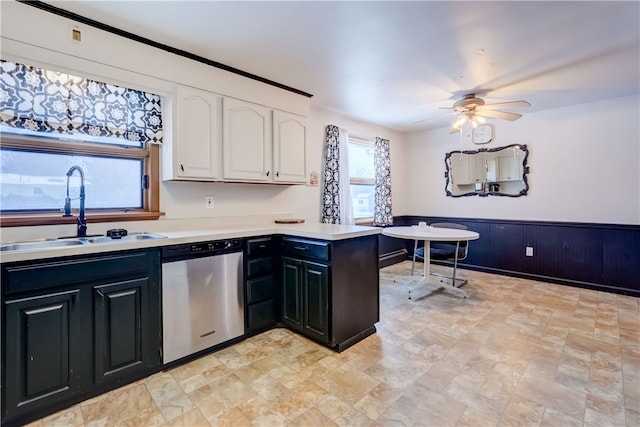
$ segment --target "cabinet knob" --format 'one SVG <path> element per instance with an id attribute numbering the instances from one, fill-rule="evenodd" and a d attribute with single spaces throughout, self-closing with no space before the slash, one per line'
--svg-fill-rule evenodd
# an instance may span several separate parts
<path id="1" fill-rule="evenodd" d="M 266 174 L 266 176 L 269 176 L 270 172 L 271 171 L 267 171 Z"/>
<path id="2" fill-rule="evenodd" d="M 279 177 L 279 172 L 276 172 L 276 177 Z"/>
<path id="3" fill-rule="evenodd" d="M 184 172 L 184 167 L 182 163 L 180 166 L 181 171 Z"/>

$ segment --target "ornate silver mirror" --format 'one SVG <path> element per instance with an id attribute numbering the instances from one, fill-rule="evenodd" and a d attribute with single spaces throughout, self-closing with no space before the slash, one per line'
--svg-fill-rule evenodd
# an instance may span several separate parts
<path id="1" fill-rule="evenodd" d="M 484 196 L 492 195 L 501 196 L 517 197 L 526 195 L 529 188 L 527 180 L 529 169 L 527 162 L 529 152 L 526 146 L 514 144 L 509 146 L 469 151 L 453 151 L 445 154 L 445 163 L 446 167 L 445 176 L 446 180 L 445 189 L 447 196 L 456 197 L 479 195 Z"/>

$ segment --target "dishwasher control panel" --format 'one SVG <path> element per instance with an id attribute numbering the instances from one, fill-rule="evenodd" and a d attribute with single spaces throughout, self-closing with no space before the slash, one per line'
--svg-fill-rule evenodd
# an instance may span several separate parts
<path id="1" fill-rule="evenodd" d="M 163 262 L 170 262 L 173 260 L 178 260 L 206 256 L 212 256 L 229 253 L 242 251 L 242 239 L 226 239 L 224 240 L 210 241 L 176 245 L 163 247 L 162 252 Z"/>

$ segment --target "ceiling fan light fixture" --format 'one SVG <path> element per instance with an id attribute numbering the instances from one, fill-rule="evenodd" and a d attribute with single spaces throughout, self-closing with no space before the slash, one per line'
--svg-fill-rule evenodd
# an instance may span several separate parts
<path id="1" fill-rule="evenodd" d="M 467 94 L 461 99 L 455 102 L 451 108 L 458 117 L 453 124 L 450 133 L 455 133 L 461 130 L 464 124 L 466 124 L 475 129 L 479 125 L 486 123 L 487 118 L 491 118 L 512 121 L 518 120 L 523 115 L 500 110 L 508 108 L 525 107 L 532 105 L 528 102 L 523 100 L 517 101 L 510 101 L 491 104 L 486 104 L 484 100 L 478 97 L 474 94 Z"/>
<path id="2" fill-rule="evenodd" d="M 486 118 L 479 115 L 474 115 L 471 120 L 471 125 L 472 123 L 473 128 L 476 128 L 478 125 L 483 124 L 486 122 Z"/>
<path id="3" fill-rule="evenodd" d="M 467 114 L 463 114 L 459 116 L 453 124 L 452 129 L 457 129 L 459 130 L 465 122 L 466 123 L 469 119 L 469 118 Z"/>

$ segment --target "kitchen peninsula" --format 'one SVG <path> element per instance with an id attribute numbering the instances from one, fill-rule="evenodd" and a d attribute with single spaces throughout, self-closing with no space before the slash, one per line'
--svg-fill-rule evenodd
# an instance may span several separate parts
<path id="1" fill-rule="evenodd" d="M 157 228 L 152 231 L 165 238 L 120 240 L 32 250 L 2 250 L 2 286 L 4 326 L 3 351 L 3 424 L 24 423 L 83 400 L 239 341 L 251 335 L 276 327 L 286 327 L 337 351 L 342 351 L 375 332 L 375 324 L 379 319 L 378 228 L 321 224 L 259 224 L 167 231 Z M 168 364 L 162 362 L 162 320 L 162 249 L 176 246 L 235 241 L 245 260 L 240 264 L 243 278 L 238 292 L 244 315 L 244 334 L 233 340 L 211 347 Z"/>

